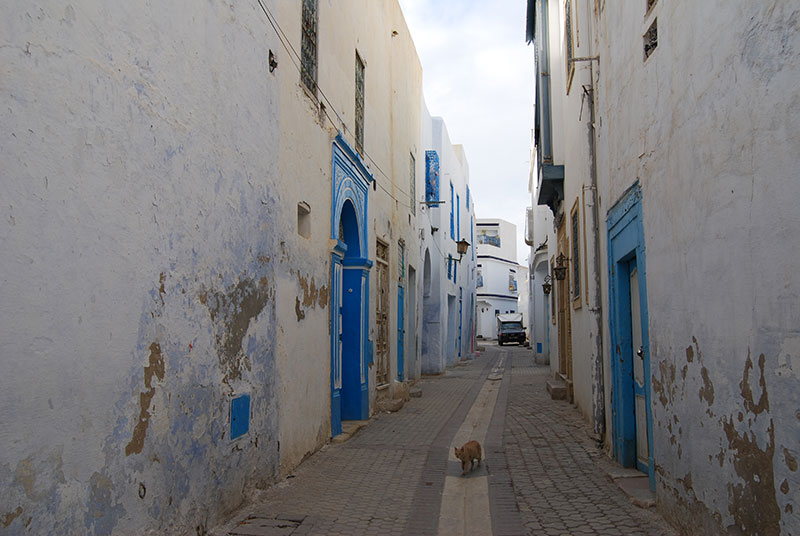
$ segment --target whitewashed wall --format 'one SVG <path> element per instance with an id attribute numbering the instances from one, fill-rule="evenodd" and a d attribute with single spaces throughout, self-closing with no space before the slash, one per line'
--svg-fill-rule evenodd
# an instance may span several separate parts
<path id="1" fill-rule="evenodd" d="M 796 277 L 797 207 L 800 191 L 796 169 L 800 143 L 800 102 L 796 88 L 800 73 L 800 8 L 793 2 L 661 2 L 647 15 L 622 3 L 605 3 L 598 15 L 599 183 L 603 214 L 636 180 L 641 185 L 647 268 L 647 284 L 658 496 L 660 508 L 685 530 L 707 533 L 792 534 L 800 532 L 800 474 L 797 470 L 800 440 L 796 403 L 800 382 L 800 305 L 800 280 Z M 643 60 L 642 35 L 657 18 L 659 45 L 647 61 Z"/>
<path id="2" fill-rule="evenodd" d="M 272 477 L 278 467 L 275 262 L 280 256 L 279 238 L 288 233 L 278 178 L 278 85 L 267 65 L 268 51 L 279 46 L 257 6 L 177 2 L 152 7 L 124 2 L 8 3 L 2 7 L 0 107 L 0 179 L 3 195 L 0 241 L 2 374 L 0 378 L 0 508 L 8 533 L 102 534 L 152 530 L 198 532 L 241 501 L 243 488 Z M 250 432 L 239 440 L 229 440 L 230 396 L 244 393 L 252 397 Z"/>

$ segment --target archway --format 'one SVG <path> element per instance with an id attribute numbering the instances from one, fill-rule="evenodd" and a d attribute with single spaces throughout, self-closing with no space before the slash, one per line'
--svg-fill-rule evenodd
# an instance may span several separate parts
<path id="1" fill-rule="evenodd" d="M 342 432 L 341 420 L 363 420 L 369 418 L 369 395 L 366 358 L 368 351 L 369 273 L 372 263 L 367 257 L 368 232 L 367 225 L 368 186 L 374 179 L 356 152 L 339 134 L 333 144 L 331 237 L 335 242 L 331 255 L 332 266 L 331 287 L 331 432 L 334 437 Z"/>

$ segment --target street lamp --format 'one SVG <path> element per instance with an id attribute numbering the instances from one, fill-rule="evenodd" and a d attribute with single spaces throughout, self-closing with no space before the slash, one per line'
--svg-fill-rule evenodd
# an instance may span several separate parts
<path id="1" fill-rule="evenodd" d="M 458 259 L 453 259 L 457 262 L 460 262 L 463 257 L 467 252 L 470 245 L 464 238 L 456 243 L 457 247 L 457 252 L 460 255 Z"/>
<path id="2" fill-rule="evenodd" d="M 542 288 L 543 292 L 545 295 L 549 295 L 551 291 L 552 287 L 551 283 L 552 279 L 549 274 L 547 275 L 546 275 L 544 279 L 544 283 L 542 284 Z"/>
<path id="3" fill-rule="evenodd" d="M 566 276 L 567 268 L 566 263 L 569 259 L 564 256 L 561 252 L 556 259 L 556 265 L 553 269 L 555 276 L 557 280 L 564 280 Z"/>

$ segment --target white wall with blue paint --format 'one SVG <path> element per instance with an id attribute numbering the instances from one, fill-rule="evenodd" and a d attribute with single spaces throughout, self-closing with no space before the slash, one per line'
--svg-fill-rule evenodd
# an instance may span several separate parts
<path id="1" fill-rule="evenodd" d="M 0 507 L 5 533 L 105 534 L 148 530 L 198 533 L 241 501 L 243 489 L 272 476 L 278 465 L 275 284 L 274 260 L 279 258 L 282 209 L 277 200 L 278 90 L 267 64 L 268 51 L 279 47 L 258 6 L 177 2 L 151 7 L 120 2 L 4 4 L 0 58 L 4 68 L 0 97 L 2 191 L 0 340 L 2 344 L 0 455 Z M 251 399 L 249 431 L 234 441 L 230 436 L 230 399 L 244 393 Z"/>
<path id="2" fill-rule="evenodd" d="M 642 192 L 642 214 L 647 263 L 647 287 L 653 403 L 654 448 L 657 459 L 657 492 L 662 509 L 682 527 L 707 533 L 792 534 L 800 532 L 800 474 L 798 468 L 800 437 L 797 396 L 800 385 L 800 337 L 798 333 L 800 284 L 794 267 L 800 242 L 797 231 L 797 155 L 800 150 L 800 105 L 796 88 L 800 73 L 800 10 L 796 3 L 775 1 L 752 3 L 703 2 L 682 4 L 659 1 L 647 15 L 607 3 L 598 23 L 600 69 L 597 104 L 603 121 L 598 131 L 599 183 L 604 212 L 637 180 Z M 656 23 L 658 45 L 645 60 L 641 46 L 634 49 L 622 44 L 638 39 Z"/>
<path id="3" fill-rule="evenodd" d="M 440 117 L 431 117 L 423 101 L 422 141 L 434 164 L 423 179 L 421 192 L 425 192 L 425 179 L 438 181 L 438 194 L 427 200 L 437 202 L 425 205 L 419 217 L 421 242 L 420 249 L 422 258 L 429 255 L 431 284 L 427 301 L 423 289 L 422 332 L 423 343 L 422 360 L 422 372 L 439 374 L 459 359 L 465 359 L 473 352 L 474 344 L 473 325 L 474 319 L 475 261 L 471 227 L 474 223 L 475 200 L 471 197 L 467 209 L 467 192 L 469 184 L 469 170 L 463 146 L 452 144 L 444 120 Z M 465 239 L 471 245 L 459 263 L 456 243 L 460 239 Z M 451 210 L 453 215 L 451 232 Z"/>

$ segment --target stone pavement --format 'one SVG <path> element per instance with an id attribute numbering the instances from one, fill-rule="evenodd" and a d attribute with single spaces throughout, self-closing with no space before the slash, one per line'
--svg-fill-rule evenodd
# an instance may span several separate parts
<path id="1" fill-rule="evenodd" d="M 424 396 L 412 399 L 398 412 L 377 415 L 351 439 L 341 444 L 329 444 L 300 465 L 289 478 L 254 495 L 253 500 L 227 522 L 209 532 L 213 536 L 361 535 L 488 534 L 675 534 L 654 511 L 638 509 L 598 468 L 602 455 L 587 436 L 580 414 L 566 402 L 549 400 L 545 389 L 548 367 L 534 365 L 529 349 L 488 345 L 481 358 L 457 366 L 438 377 L 425 377 L 417 383 Z M 462 480 L 460 463 L 452 456 L 452 447 L 472 431 L 484 438 L 484 463 Z M 491 520 L 464 519 L 460 524 L 458 511 L 469 517 L 471 511 L 489 512 Z M 460 506 L 457 493 L 466 493 Z"/>

